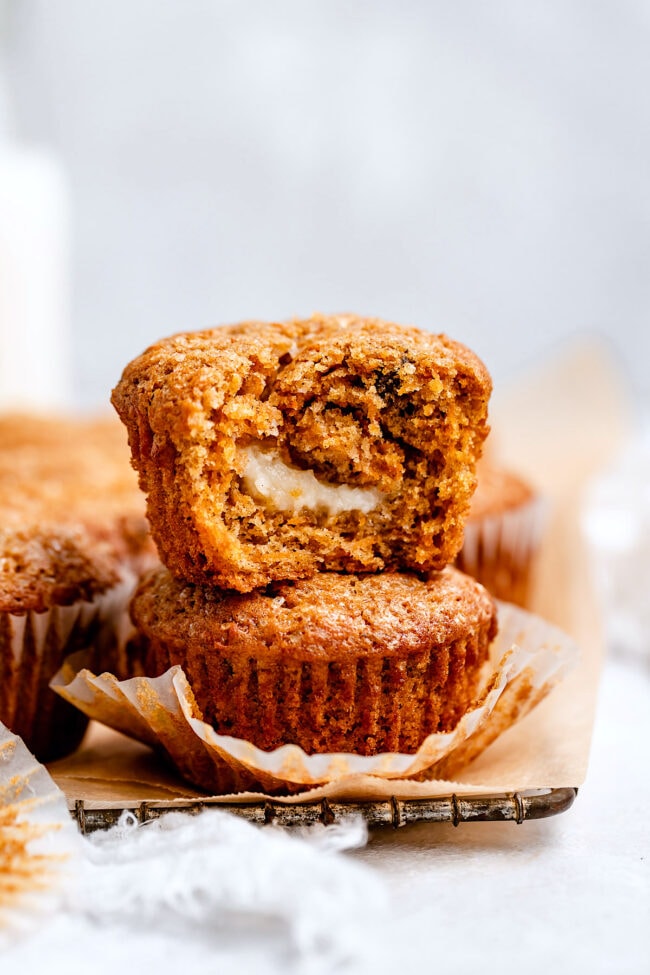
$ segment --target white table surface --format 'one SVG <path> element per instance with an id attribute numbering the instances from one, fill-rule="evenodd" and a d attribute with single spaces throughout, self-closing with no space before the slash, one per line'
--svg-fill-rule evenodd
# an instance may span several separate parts
<path id="1" fill-rule="evenodd" d="M 444 970 L 455 973 L 511 971 L 536 972 L 644 973 L 650 971 L 650 909 L 649 838 L 650 781 L 646 748 L 650 737 L 650 670 L 636 662 L 608 659 L 604 669 L 588 778 L 571 810 L 553 819 L 532 822 L 418 826 L 373 832 L 366 848 L 347 854 L 376 873 L 378 883 L 387 889 L 390 906 L 388 919 L 366 923 L 361 952 L 340 971 L 370 973 Z M 59 915 L 6 952 L 0 966 L 2 974 L 143 971 L 160 973 L 186 971 L 194 964 L 204 973 L 312 972 L 305 961 L 287 952 L 286 940 L 263 930 L 197 932 L 190 937 L 169 930 L 130 930 L 109 925 L 94 925 L 82 944 L 76 919 Z"/>
<path id="2" fill-rule="evenodd" d="M 515 825 L 511 823 L 426 826 L 412 827 L 395 836 L 380 834 L 360 856 L 390 879 L 396 905 L 395 921 L 371 950 L 363 971 L 388 970 L 383 962 L 389 957 L 406 968 L 419 961 L 461 972 L 519 971 L 528 973 L 569 972 L 638 973 L 650 971 L 650 777 L 647 758 L 650 739 L 650 671 L 611 659 L 604 668 L 588 777 L 571 809 L 557 818 Z"/>

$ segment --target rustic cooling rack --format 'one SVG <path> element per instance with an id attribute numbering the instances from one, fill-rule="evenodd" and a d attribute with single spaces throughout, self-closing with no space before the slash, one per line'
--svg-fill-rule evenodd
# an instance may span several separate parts
<path id="1" fill-rule="evenodd" d="M 82 834 L 108 828 L 117 822 L 124 809 L 128 808 L 140 823 L 152 821 L 172 810 L 195 813 L 214 805 L 257 824 L 274 823 L 283 826 L 305 826 L 317 823 L 331 824 L 353 814 L 362 815 L 370 827 L 399 827 L 420 823 L 452 823 L 456 827 L 459 823 L 509 821 L 520 824 L 527 820 L 546 818 L 562 813 L 571 807 L 577 794 L 577 788 L 565 787 L 542 790 L 531 790 L 491 796 L 451 796 L 428 799 L 399 799 L 395 797 L 379 801 L 350 802 L 322 801 L 292 804 L 270 801 L 236 804 L 215 803 L 209 800 L 174 803 L 163 801 L 148 801 L 121 808 L 98 808 L 82 800 L 69 800 L 69 808 Z"/>

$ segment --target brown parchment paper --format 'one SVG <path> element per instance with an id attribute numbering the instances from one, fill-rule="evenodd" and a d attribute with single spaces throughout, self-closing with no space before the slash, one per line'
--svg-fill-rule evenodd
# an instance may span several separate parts
<path id="1" fill-rule="evenodd" d="M 543 543 L 534 584 L 533 609 L 574 638 L 581 648 L 580 663 L 536 709 L 506 731 L 457 776 L 425 781 L 395 779 L 383 780 L 367 775 L 350 775 L 331 784 L 282 800 L 288 802 L 352 798 L 362 799 L 430 797 L 450 795 L 487 795 L 520 790 L 581 785 L 585 778 L 603 646 L 598 607 L 594 598 L 578 524 L 579 499 L 586 480 L 606 462 L 624 438 L 628 423 L 628 410 L 621 383 L 605 349 L 594 343 L 580 343 L 562 352 L 495 397 L 492 413 L 496 456 L 531 478 L 551 502 L 550 524 Z M 50 766 L 51 773 L 70 800 L 82 799 L 89 808 L 136 806 L 140 801 L 206 799 L 206 794 L 190 787 L 146 747 L 95 724 L 77 753 Z M 242 793 L 236 796 L 213 797 L 216 802 L 260 800 L 260 793 Z"/>

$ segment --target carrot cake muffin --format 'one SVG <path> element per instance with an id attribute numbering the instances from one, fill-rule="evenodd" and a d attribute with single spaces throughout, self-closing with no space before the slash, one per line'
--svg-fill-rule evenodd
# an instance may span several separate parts
<path id="1" fill-rule="evenodd" d="M 30 750 L 42 761 L 49 761 L 72 751 L 80 741 L 87 723 L 86 717 L 49 690 L 49 682 L 59 668 L 65 656 L 98 640 L 105 626 L 111 595 L 120 582 L 119 565 L 107 544 L 94 539 L 80 527 L 53 525 L 41 522 L 23 527 L 3 521 L 0 531 L 0 720 L 23 739 Z"/>
<path id="2" fill-rule="evenodd" d="M 123 427 L 112 414 L 94 417 L 50 416 L 9 413 L 0 415 L 0 510 L 6 519 L 10 517 L 20 524 L 36 523 L 44 517 L 52 523 L 82 525 L 89 535 L 106 540 L 124 564 L 138 573 L 152 567 L 157 560 L 155 548 L 148 530 L 144 500 L 129 462 L 129 452 Z"/>
<path id="3" fill-rule="evenodd" d="M 463 547 L 456 560 L 457 567 L 473 576 L 485 586 L 494 597 L 526 607 L 529 605 L 534 565 L 542 534 L 544 509 L 539 495 L 523 478 L 491 461 L 482 460 L 478 467 L 478 483 L 466 525 Z"/>
<path id="4" fill-rule="evenodd" d="M 126 610 L 137 572 L 155 563 L 155 552 L 144 520 L 144 502 L 128 460 L 128 450 L 120 423 L 110 417 L 102 421 L 4 414 L 0 419 L 0 720 L 20 736 L 40 760 L 50 760 L 69 752 L 78 744 L 88 721 L 49 690 L 48 684 L 68 654 L 93 645 L 98 667 L 126 675 L 119 632 L 129 623 Z"/>
<path id="5" fill-rule="evenodd" d="M 365 755 L 391 751 L 414 752 L 429 733 L 452 729 L 473 700 L 496 626 L 495 605 L 483 586 L 450 567 L 423 580 L 411 574 L 364 575 L 321 573 L 305 581 L 274 583 L 262 591 L 244 594 L 199 586 L 177 580 L 162 567 L 143 578 L 130 607 L 147 675 L 154 678 L 176 663 L 183 668 L 203 716 L 219 733 L 245 739 L 267 750 L 292 742 L 309 753 L 345 751 Z"/>
<path id="6" fill-rule="evenodd" d="M 486 369 L 472 352 L 447 337 L 355 316 L 317 317 L 271 324 L 255 322 L 178 335 L 156 343 L 126 367 L 112 400 L 128 431 L 134 464 L 147 497 L 149 522 L 163 562 L 179 578 L 246 592 L 275 580 L 307 578 L 322 570 L 358 572 L 404 569 L 426 572 L 441 568 L 454 559 L 462 543 L 463 526 L 475 484 L 475 466 L 488 429 L 486 421 L 491 382 Z"/>

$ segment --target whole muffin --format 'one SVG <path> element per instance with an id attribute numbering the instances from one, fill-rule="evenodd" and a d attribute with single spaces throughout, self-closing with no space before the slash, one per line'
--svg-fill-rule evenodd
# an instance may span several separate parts
<path id="1" fill-rule="evenodd" d="M 0 530 L 0 720 L 23 740 L 40 761 L 49 761 L 69 753 L 78 745 L 87 725 L 87 718 L 49 690 L 49 683 L 67 655 L 101 641 L 111 623 L 115 609 L 113 595 L 120 587 L 119 564 L 109 546 L 93 538 L 80 527 L 41 523 L 24 528 L 3 526 Z M 112 652 L 105 659 L 114 662 Z"/>
<path id="2" fill-rule="evenodd" d="M 129 464 L 128 450 L 121 425 L 111 416 L 103 420 L 13 414 L 0 416 L 0 720 L 21 737 L 41 761 L 49 761 L 72 751 L 81 739 L 88 720 L 49 689 L 49 683 L 66 656 L 82 648 L 93 648 L 96 666 L 126 676 L 130 670 L 124 656 L 123 636 L 130 625 L 126 609 L 138 573 L 158 561 L 144 518 L 144 502 Z"/>
<path id="3" fill-rule="evenodd" d="M 529 605 L 535 559 L 541 540 L 544 522 L 544 504 L 532 486 L 517 474 L 500 466 L 492 460 L 488 463 L 482 460 L 478 467 L 478 483 L 466 525 L 463 547 L 456 560 L 457 567 L 480 581 L 494 597 L 526 607 Z"/>
<path id="4" fill-rule="evenodd" d="M 484 366 L 468 349 L 446 338 L 372 319 L 316 316 L 311 319 L 269 324 L 255 322 L 177 335 L 156 344 L 127 366 L 113 394 L 113 403 L 127 428 L 134 463 L 147 496 L 149 522 L 162 560 L 176 577 L 246 592 L 275 580 L 307 578 L 319 571 L 372 572 L 401 569 L 424 572 L 442 568 L 457 555 L 475 483 L 475 467 L 487 429 L 486 419 L 491 380 Z"/>
<path id="5" fill-rule="evenodd" d="M 429 733 L 453 729 L 474 698 L 496 628 L 495 603 L 480 584 L 450 567 L 424 581 L 411 574 L 361 575 L 322 573 L 308 580 L 272 584 L 265 590 L 244 595 L 178 581 L 165 568 L 153 572 L 141 582 L 130 607 L 147 676 L 156 677 L 175 664 L 182 666 L 205 720 L 219 733 L 245 739 L 266 750 L 291 742 L 308 752 L 353 752 L 364 755 L 393 751 L 414 752 Z"/>

